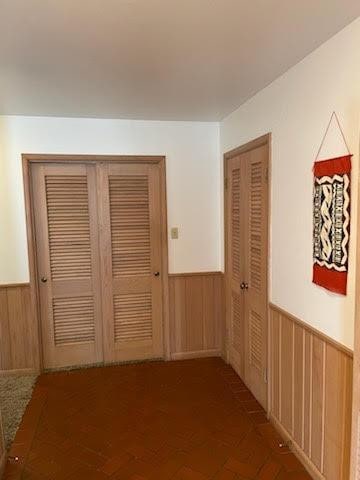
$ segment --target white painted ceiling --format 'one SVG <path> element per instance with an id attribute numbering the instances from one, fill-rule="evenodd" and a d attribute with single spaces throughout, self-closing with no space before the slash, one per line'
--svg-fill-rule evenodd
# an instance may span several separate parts
<path id="1" fill-rule="evenodd" d="M 146 119 L 201 120 L 218 120 L 222 118 L 360 15 L 360 0 L 0 0 L 0 114 L 40 115 Z"/>

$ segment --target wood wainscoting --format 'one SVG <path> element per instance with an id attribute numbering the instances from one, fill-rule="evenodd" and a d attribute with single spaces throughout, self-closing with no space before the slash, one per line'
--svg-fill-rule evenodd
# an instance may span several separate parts
<path id="1" fill-rule="evenodd" d="M 40 358 L 38 342 L 38 325 L 33 311 L 31 299 L 30 284 L 11 284 L 9 285 L 0 285 L 0 374 L 15 373 L 31 373 L 39 371 L 39 364 Z"/>
<path id="2" fill-rule="evenodd" d="M 315 479 L 338 480 L 349 480 L 352 393 L 352 352 L 276 306 L 270 304 L 270 418 L 286 439 L 290 441 L 295 452 L 308 469 Z"/>
<path id="3" fill-rule="evenodd" d="M 223 274 L 219 272 L 173 274 L 169 276 L 170 329 L 170 350 L 172 359 L 194 358 L 204 356 L 221 356 L 222 350 L 223 327 L 225 322 L 224 309 L 224 295 Z"/>
<path id="4" fill-rule="evenodd" d="M 224 318 L 223 276 L 221 272 L 174 274 L 169 276 L 170 340 L 171 359 L 191 358 L 221 355 L 222 349 Z M 23 373 L 32 373 L 40 370 L 40 360 L 41 354 L 38 339 L 39 326 L 32 309 L 30 284 L 0 285 L 0 374 Z"/>

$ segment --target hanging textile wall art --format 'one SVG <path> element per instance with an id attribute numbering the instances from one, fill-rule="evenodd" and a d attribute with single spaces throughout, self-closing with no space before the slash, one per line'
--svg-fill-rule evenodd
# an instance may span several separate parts
<path id="1" fill-rule="evenodd" d="M 315 162 L 314 167 L 313 219 L 313 282 L 318 285 L 338 294 L 346 295 L 347 289 L 347 283 L 349 252 L 350 226 L 350 195 L 351 153 L 344 156 Z"/>

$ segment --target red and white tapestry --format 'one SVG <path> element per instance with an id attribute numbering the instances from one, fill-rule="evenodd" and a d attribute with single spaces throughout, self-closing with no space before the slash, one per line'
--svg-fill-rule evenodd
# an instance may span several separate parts
<path id="1" fill-rule="evenodd" d="M 313 282 L 333 292 L 346 295 L 347 287 L 348 261 L 350 229 L 350 190 L 351 154 L 337 158 L 315 162 L 314 166 L 313 229 Z"/>

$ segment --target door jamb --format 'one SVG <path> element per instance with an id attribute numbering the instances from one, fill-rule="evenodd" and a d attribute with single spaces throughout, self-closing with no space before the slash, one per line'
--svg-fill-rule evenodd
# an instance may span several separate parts
<path id="1" fill-rule="evenodd" d="M 229 252 L 227 251 L 228 227 L 227 215 L 228 203 L 228 195 L 229 191 L 227 187 L 228 181 L 228 161 L 233 158 L 243 153 L 247 152 L 264 145 L 268 147 L 267 171 L 268 195 L 268 222 L 267 229 L 268 233 L 267 238 L 267 299 L 266 297 L 267 311 L 266 315 L 267 321 L 267 363 L 266 367 L 267 377 L 267 412 L 270 412 L 271 404 L 270 391 L 271 379 L 270 344 L 271 340 L 270 335 L 270 307 L 269 303 L 270 281 L 270 231 L 271 209 L 271 188 L 272 184 L 271 179 L 272 151 L 272 133 L 270 132 L 262 136 L 252 140 L 223 154 L 224 190 L 223 198 L 224 200 L 224 266 L 225 288 L 225 329 L 225 359 L 229 364 L 229 337 L 230 327 L 229 306 L 227 303 L 227 294 L 229 287 L 229 282 L 227 269 Z"/>
<path id="2" fill-rule="evenodd" d="M 30 291 L 32 315 L 36 319 L 37 325 L 36 345 L 33 346 L 38 351 L 36 370 L 43 371 L 43 360 L 40 309 L 39 282 L 37 268 L 37 255 L 35 229 L 35 223 L 31 179 L 31 165 L 38 163 L 69 163 L 96 164 L 100 162 L 134 163 L 149 164 L 157 164 L 160 170 L 161 200 L 161 238 L 163 290 L 162 294 L 163 316 L 163 326 L 164 360 L 170 360 L 170 347 L 169 302 L 168 257 L 167 205 L 166 184 L 166 156 L 122 155 L 96 155 L 22 154 L 22 161 L 25 207 L 26 223 L 27 243 L 29 263 L 30 285 Z"/>

